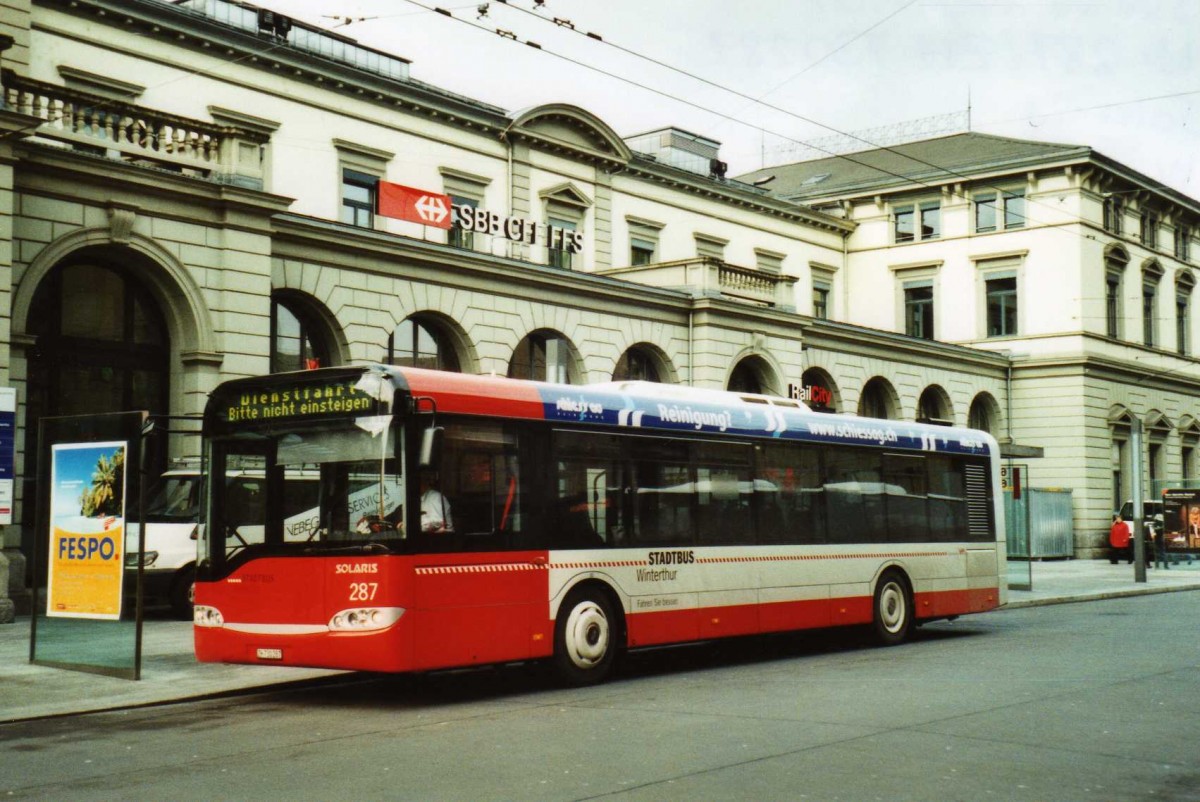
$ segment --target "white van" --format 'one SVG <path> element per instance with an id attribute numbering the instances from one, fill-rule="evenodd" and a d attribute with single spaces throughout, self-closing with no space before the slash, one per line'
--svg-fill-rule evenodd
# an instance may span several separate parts
<path id="1" fill-rule="evenodd" d="M 197 540 L 200 525 L 202 474 L 194 468 L 167 471 L 146 493 L 146 507 L 144 515 L 146 524 L 145 551 L 141 558 L 143 569 L 143 595 L 145 599 L 166 600 L 179 617 L 191 618 Z M 136 514 L 131 514 L 126 536 L 126 587 L 132 591 L 139 556 L 139 525 Z"/>

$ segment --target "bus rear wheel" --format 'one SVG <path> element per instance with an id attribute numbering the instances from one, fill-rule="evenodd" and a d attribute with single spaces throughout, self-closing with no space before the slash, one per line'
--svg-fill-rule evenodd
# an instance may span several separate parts
<path id="1" fill-rule="evenodd" d="M 900 644 L 909 636 L 913 623 L 913 606 L 911 593 L 905 579 L 901 573 L 893 570 L 885 572 L 881 577 L 875 590 L 873 606 L 873 627 L 876 639 L 881 645 L 890 646 Z"/>
<path id="2" fill-rule="evenodd" d="M 596 589 L 579 589 L 570 593 L 560 608 L 556 622 L 554 660 L 559 676 L 568 684 L 578 686 L 597 683 L 603 680 L 612 669 L 619 646 L 619 621 L 606 594 Z"/>

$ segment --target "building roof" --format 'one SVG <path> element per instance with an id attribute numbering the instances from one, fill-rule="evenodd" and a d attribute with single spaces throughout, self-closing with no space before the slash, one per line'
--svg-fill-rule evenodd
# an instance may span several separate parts
<path id="1" fill-rule="evenodd" d="M 1090 147 L 1084 146 L 1024 140 L 971 132 L 951 135 L 836 156 L 764 168 L 738 178 L 751 184 L 775 176 L 768 187 L 774 195 L 785 199 L 807 201 L 822 198 L 838 198 L 918 185 L 935 184 L 983 174 L 1018 170 L 1048 162 L 1086 160 L 1094 154 Z"/>

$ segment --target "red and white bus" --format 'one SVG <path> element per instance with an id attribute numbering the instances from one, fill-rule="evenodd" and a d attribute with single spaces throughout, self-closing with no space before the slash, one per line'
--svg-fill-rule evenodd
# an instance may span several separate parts
<path id="1" fill-rule="evenodd" d="M 599 681 L 624 649 L 770 632 L 847 625 L 870 625 L 884 644 L 900 643 L 918 623 L 990 610 L 1003 603 L 1005 562 L 997 444 L 986 432 L 813 412 L 798 401 L 640 382 L 570 386 L 397 367 L 359 366 L 229 381 L 216 389 L 206 408 L 207 518 L 199 546 L 194 635 L 199 660 L 402 672 L 549 658 L 571 683 Z M 286 525 L 300 516 L 309 522 L 300 537 Z M 433 499 L 438 523 L 421 525 Z"/>

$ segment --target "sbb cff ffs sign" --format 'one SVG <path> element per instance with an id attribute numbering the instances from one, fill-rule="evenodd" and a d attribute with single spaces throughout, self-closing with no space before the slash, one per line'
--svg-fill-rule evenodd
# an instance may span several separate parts
<path id="1" fill-rule="evenodd" d="M 453 205 L 450 196 L 388 182 L 379 181 L 377 197 L 377 213 L 384 216 L 444 229 L 456 226 L 465 231 L 497 236 L 530 245 L 542 244 L 549 248 L 576 254 L 583 250 L 583 234 L 574 230 L 543 224 L 517 217 L 506 217 L 490 211 L 466 204 Z"/>

